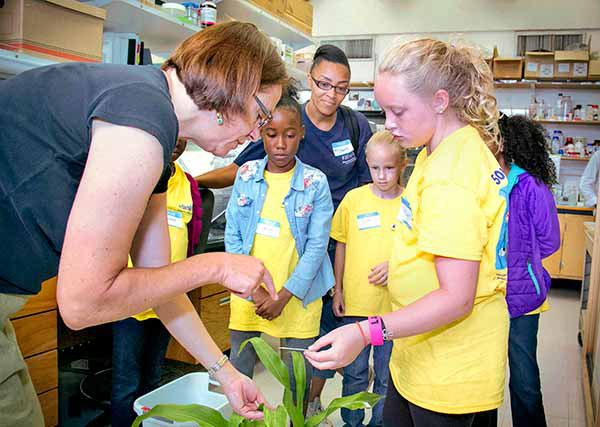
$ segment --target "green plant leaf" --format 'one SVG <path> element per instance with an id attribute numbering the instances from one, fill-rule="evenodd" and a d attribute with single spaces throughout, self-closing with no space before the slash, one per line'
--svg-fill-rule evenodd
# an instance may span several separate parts
<path id="1" fill-rule="evenodd" d="M 302 413 L 303 406 L 306 383 L 306 371 L 305 362 L 304 358 L 302 354 L 294 351 L 292 352 L 292 356 L 294 375 L 296 383 L 296 398 L 297 406 Z"/>
<path id="2" fill-rule="evenodd" d="M 265 416 L 264 420 L 266 427 L 283 427 L 287 426 L 288 415 L 285 408 L 280 405 L 274 410 L 270 410 L 266 407 L 264 412 Z"/>
<path id="3" fill-rule="evenodd" d="M 294 351 L 295 352 L 291 352 L 294 374 L 296 381 L 296 397 L 295 414 L 293 419 L 295 422 L 293 427 L 304 427 L 304 422 L 303 407 L 306 382 L 306 371 L 304 358 L 302 354 Z"/>
<path id="4" fill-rule="evenodd" d="M 137 417 L 131 427 L 138 427 L 144 419 L 154 416 L 160 416 L 178 422 L 184 422 L 191 421 L 195 422 L 202 427 L 228 427 L 228 423 L 218 410 L 202 405 L 194 404 L 187 405 L 166 404 L 154 406 L 151 410 L 144 414 Z"/>
<path id="5" fill-rule="evenodd" d="M 260 337 L 253 337 L 243 342 L 239 349 L 240 354 L 249 341 L 252 344 L 259 358 L 267 370 L 283 385 L 286 390 L 290 390 L 290 381 L 287 367 L 273 348 L 269 345 Z"/>
<path id="6" fill-rule="evenodd" d="M 358 409 L 365 409 L 374 406 L 383 396 L 367 392 L 363 392 L 352 395 L 334 399 L 323 412 L 313 416 L 307 420 L 306 427 L 313 427 L 317 426 L 327 417 L 335 411 L 341 408 L 345 408 L 353 410 Z"/>
<path id="7" fill-rule="evenodd" d="M 297 410 L 297 406 L 294 404 L 291 389 L 287 388 L 284 391 L 283 404 L 289 416 L 292 421 L 292 425 L 295 427 L 304 427 L 304 419 L 303 412 Z"/>
<path id="8" fill-rule="evenodd" d="M 232 413 L 229 420 L 228 427 L 240 427 L 241 424 L 242 426 L 245 419 L 245 418 L 240 415 L 236 413 Z"/>

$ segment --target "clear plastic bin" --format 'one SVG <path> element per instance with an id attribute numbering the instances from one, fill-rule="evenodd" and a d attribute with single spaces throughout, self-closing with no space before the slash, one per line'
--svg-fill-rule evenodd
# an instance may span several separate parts
<path id="1" fill-rule="evenodd" d="M 134 403 L 134 410 L 139 415 L 146 413 L 145 408 L 151 408 L 159 404 L 201 404 L 217 410 L 227 418 L 231 415 L 231 408 L 226 398 L 223 394 L 215 392 L 209 390 L 209 383 L 217 387 L 219 384 L 209 379 L 208 373 L 198 372 L 185 375 L 150 392 L 136 399 Z M 176 422 L 160 417 L 151 417 L 143 421 L 142 427 L 199 427 L 197 423 L 193 422 Z"/>

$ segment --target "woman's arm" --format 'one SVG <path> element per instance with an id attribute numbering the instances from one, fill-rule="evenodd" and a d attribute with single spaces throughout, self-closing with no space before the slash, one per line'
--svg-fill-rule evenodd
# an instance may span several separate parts
<path id="1" fill-rule="evenodd" d="M 155 138 L 139 129 L 114 125 L 96 120 L 92 129 L 92 140 L 85 169 L 68 220 L 59 268 L 57 298 L 60 311 L 66 324 L 74 330 L 123 318 L 160 305 L 190 290 L 208 283 L 221 283 L 235 293 L 245 297 L 264 281 L 275 296 L 272 279 L 262 263 L 257 258 L 217 253 L 198 255 L 178 263 L 152 268 L 126 268 L 129 252 L 145 240 L 151 244 L 156 238 L 162 242 L 153 246 L 162 248 L 164 238 L 158 233 L 145 233 L 137 227 L 144 227 L 142 220 L 148 206 L 151 211 L 155 204 L 149 197 L 162 171 L 163 155 L 161 146 Z M 146 256 L 165 257 L 163 253 Z"/>
<path id="2" fill-rule="evenodd" d="M 238 164 L 232 163 L 230 165 L 210 171 L 196 177 L 194 178 L 200 187 L 209 188 L 214 188 L 216 189 L 228 187 L 233 185 L 238 168 Z"/>
<path id="3" fill-rule="evenodd" d="M 208 333 L 199 316 L 186 294 L 180 294 L 171 300 L 154 308 L 160 319 L 169 331 L 177 340 L 185 348 L 205 367 L 213 366 L 222 357 L 222 353 Z M 151 268 L 164 266 L 170 264 L 170 244 L 166 214 L 166 194 L 152 195 L 134 238 L 131 251 L 132 260 L 135 266 Z M 247 417 L 254 418 L 261 418 L 262 414 L 257 410 L 259 403 L 264 403 L 264 399 L 253 382 L 233 368 L 229 362 L 214 375 L 223 386 L 226 394 L 234 410 Z M 245 400 L 240 396 L 246 393 L 254 398 Z M 152 282 L 146 286 L 155 286 Z"/>
<path id="4" fill-rule="evenodd" d="M 421 334 L 442 327 L 471 313 L 477 288 L 480 261 L 471 261 L 435 256 L 435 265 L 440 287 L 400 310 L 382 316 L 386 327 L 392 334 L 394 338 L 399 338 Z M 336 329 L 318 340 L 304 353 L 312 365 L 319 369 L 335 369 L 348 365 L 355 359 L 365 346 L 362 336 L 356 325 L 350 324 Z M 369 337 L 369 329 L 367 321 L 362 321 L 360 325 L 366 337 Z M 332 345 L 329 350 L 318 351 L 327 345 Z"/>

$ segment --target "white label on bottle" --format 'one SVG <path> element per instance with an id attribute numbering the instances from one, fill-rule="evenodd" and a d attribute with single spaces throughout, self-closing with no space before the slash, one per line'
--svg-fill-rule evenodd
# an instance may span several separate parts
<path id="1" fill-rule="evenodd" d="M 558 72 L 561 73 L 569 73 L 570 71 L 570 64 L 568 63 L 559 63 L 558 66 Z"/>
<path id="2" fill-rule="evenodd" d="M 530 72 L 537 72 L 538 68 L 538 63 L 532 62 L 528 62 L 527 65 L 527 71 Z"/>
<path id="3" fill-rule="evenodd" d="M 578 77 L 587 77 L 587 63 L 574 63 L 573 66 L 573 76 Z"/>
<path id="4" fill-rule="evenodd" d="M 553 64 L 541 64 L 540 66 L 540 70 L 539 75 L 542 77 L 553 77 Z"/>

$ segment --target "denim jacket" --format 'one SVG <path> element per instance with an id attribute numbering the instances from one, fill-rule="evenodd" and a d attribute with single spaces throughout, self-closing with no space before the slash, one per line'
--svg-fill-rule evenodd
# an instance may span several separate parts
<path id="1" fill-rule="evenodd" d="M 326 294 L 334 284 L 333 270 L 327 251 L 333 211 L 332 200 L 326 176 L 319 170 L 303 163 L 296 156 L 296 164 L 291 183 L 291 188 L 284 200 L 285 211 L 294 240 L 299 258 L 297 265 L 284 285 L 293 295 L 302 300 L 304 307 Z M 226 216 L 225 244 L 227 252 L 248 255 L 253 247 L 254 239 L 268 187 L 264 177 L 264 172 L 267 162 L 266 157 L 261 160 L 248 161 L 239 168 L 231 196 L 227 207 Z"/>

